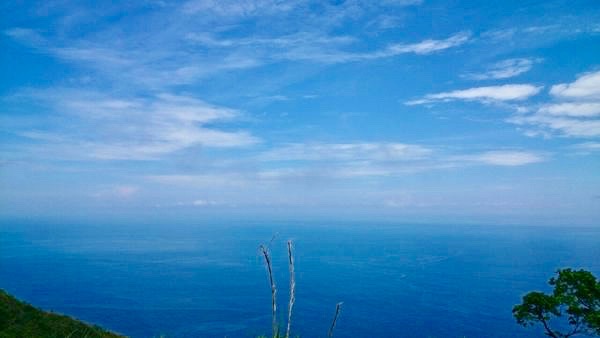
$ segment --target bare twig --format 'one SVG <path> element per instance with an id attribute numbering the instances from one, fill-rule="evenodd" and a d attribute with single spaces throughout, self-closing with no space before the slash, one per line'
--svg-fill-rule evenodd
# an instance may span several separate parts
<path id="1" fill-rule="evenodd" d="M 268 273 L 271 290 L 272 302 L 272 316 L 273 336 L 274 338 L 279 336 L 276 314 L 276 295 L 277 291 L 274 279 L 271 260 L 267 246 L 261 245 L 260 248 L 262 254 L 264 258 Z"/>
<path id="2" fill-rule="evenodd" d="M 295 277 L 294 262 L 292 246 L 292 241 L 290 240 L 287 242 L 288 250 L 290 281 L 290 292 L 288 308 L 288 317 L 286 334 L 286 338 L 289 338 L 290 334 L 291 324 L 292 312 L 295 300 Z"/>
<path id="3" fill-rule="evenodd" d="M 333 331 L 334 331 L 337 320 L 338 317 L 341 309 L 341 304 L 342 306 L 343 302 L 340 302 L 336 304 L 336 309 L 335 313 L 331 326 L 329 330 L 328 335 L 329 338 L 333 337 Z"/>

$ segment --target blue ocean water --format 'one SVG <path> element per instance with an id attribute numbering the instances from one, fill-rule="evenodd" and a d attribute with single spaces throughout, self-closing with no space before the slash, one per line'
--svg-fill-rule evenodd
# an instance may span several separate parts
<path id="1" fill-rule="evenodd" d="M 275 234 L 272 247 L 282 320 L 286 309 L 288 286 L 285 240 L 294 239 L 296 252 L 297 298 L 292 328 L 293 333 L 304 337 L 325 336 L 337 302 L 344 301 L 336 332 L 336 337 L 544 337 L 539 328 L 524 329 L 514 322 L 510 311 L 526 291 L 547 289 L 546 281 L 558 267 L 586 268 L 600 276 L 600 228 L 428 225 L 403 225 L 368 223 L 348 223 L 278 224 L 239 222 L 213 224 L 63 225 L 44 223 L 2 221 L 0 229 L 0 287 L 38 307 L 71 315 L 133 337 L 152 337 L 162 334 L 173 337 L 248 337 L 271 332 L 270 293 L 265 269 L 258 249 L 259 243 L 268 243 Z"/>

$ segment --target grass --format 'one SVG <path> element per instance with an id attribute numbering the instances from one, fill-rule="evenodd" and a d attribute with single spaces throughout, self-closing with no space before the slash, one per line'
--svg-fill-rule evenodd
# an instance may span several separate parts
<path id="1" fill-rule="evenodd" d="M 286 338 L 290 337 L 291 326 L 292 312 L 295 301 L 295 279 L 294 260 L 292 242 L 290 239 L 287 243 L 288 253 L 289 270 L 290 278 L 290 294 L 288 306 L 288 318 L 286 332 Z"/>
<path id="2" fill-rule="evenodd" d="M 87 324 L 83 322 L 67 316 L 41 310 L 34 307 L 13 297 L 4 291 L 0 289 L 0 338 L 18 337 L 27 338 L 36 338 L 40 337 L 49 338 L 115 338 L 124 337 L 105 330 L 97 326 Z"/>
<path id="3" fill-rule="evenodd" d="M 277 319 L 277 289 L 273 273 L 272 260 L 268 245 L 260 245 L 259 250 L 264 259 L 268 277 L 271 294 L 272 332 L 272 338 L 289 338 L 290 336 L 292 319 L 292 312 L 295 301 L 295 291 L 296 287 L 294 261 L 293 248 L 292 240 L 287 241 L 287 247 L 290 281 L 290 296 L 288 306 L 288 312 L 285 336 L 280 331 L 280 325 Z M 336 304 L 335 312 L 327 337 L 332 338 L 341 309 L 343 303 L 341 302 Z M 261 336 L 258 338 L 266 338 L 265 336 Z"/>

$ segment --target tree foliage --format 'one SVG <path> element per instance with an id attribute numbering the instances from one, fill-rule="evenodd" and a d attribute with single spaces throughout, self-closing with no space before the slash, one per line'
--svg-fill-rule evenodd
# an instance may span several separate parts
<path id="1" fill-rule="evenodd" d="M 530 292 L 523 297 L 523 302 L 513 308 L 513 314 L 518 323 L 524 326 L 539 324 L 543 326 L 546 335 L 556 338 L 565 338 L 582 334 L 600 336 L 600 283 L 591 272 L 583 270 L 562 269 L 557 271 L 557 275 L 549 280 L 549 284 L 554 287 L 552 294 L 547 294 L 540 292 Z M 555 328 L 555 324 L 559 324 L 560 330 Z M 557 323 L 561 318 L 563 323 Z"/>
<path id="2" fill-rule="evenodd" d="M 67 316 L 61 315 L 40 310 L 30 305 L 20 301 L 0 289 L 0 338 L 12 338 L 16 337 L 27 338 L 36 338 L 40 337 L 49 338 L 77 338 L 81 337 L 90 338 L 125 338 L 109 332 L 97 326 L 87 324 Z"/>

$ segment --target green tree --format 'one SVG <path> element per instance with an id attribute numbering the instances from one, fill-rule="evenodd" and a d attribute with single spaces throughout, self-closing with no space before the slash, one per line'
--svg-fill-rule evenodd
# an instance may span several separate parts
<path id="1" fill-rule="evenodd" d="M 523 297 L 523 302 L 513 308 L 513 314 L 519 324 L 526 326 L 539 324 L 543 326 L 547 336 L 555 338 L 566 338 L 581 334 L 600 336 L 600 283 L 593 274 L 588 271 L 582 270 L 563 269 L 557 271 L 557 276 L 550 279 L 549 284 L 554 287 L 553 294 L 547 294 L 540 292 L 530 292 Z M 554 319 L 552 326 L 559 319 L 564 320 L 559 326 L 562 331 L 551 327 L 551 319 Z"/>

